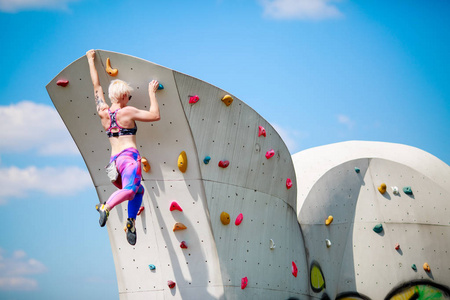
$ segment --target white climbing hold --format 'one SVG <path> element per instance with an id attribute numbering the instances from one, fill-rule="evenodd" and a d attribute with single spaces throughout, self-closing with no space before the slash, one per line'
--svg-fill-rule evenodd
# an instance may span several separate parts
<path id="1" fill-rule="evenodd" d="M 326 241 L 326 245 L 328 249 L 329 248 L 331 247 L 331 241 L 328 239 L 324 240 Z"/>
<path id="2" fill-rule="evenodd" d="M 399 190 L 397 186 L 391 187 L 392 190 L 394 195 L 398 195 L 399 194 Z"/>
<path id="3" fill-rule="evenodd" d="M 270 240 L 270 244 L 269 248 L 272 250 L 275 249 L 276 246 L 273 240 L 271 238 Z"/>

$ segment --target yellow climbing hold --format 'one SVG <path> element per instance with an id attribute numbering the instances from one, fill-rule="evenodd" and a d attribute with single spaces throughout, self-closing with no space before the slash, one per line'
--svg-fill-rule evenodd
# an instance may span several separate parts
<path id="1" fill-rule="evenodd" d="M 106 65 L 106 71 L 109 75 L 114 77 L 117 76 L 118 73 L 118 69 L 113 69 L 111 66 L 110 62 L 110 58 L 107 58 Z"/>
<path id="2" fill-rule="evenodd" d="M 220 221 L 221 219 L 222 224 L 227 225 L 230 223 L 230 217 L 228 213 L 224 212 L 222 212 L 220 216 Z"/>
<path id="3" fill-rule="evenodd" d="M 225 103 L 226 106 L 232 105 L 230 104 L 233 102 L 233 98 L 229 95 L 225 95 L 221 100 L 224 104 Z"/>
<path id="4" fill-rule="evenodd" d="M 333 216 L 330 215 L 326 220 L 325 223 L 326 226 L 330 225 L 333 221 Z"/>
<path id="5" fill-rule="evenodd" d="M 185 151 L 182 151 L 179 156 L 178 159 L 178 167 L 181 172 L 186 172 L 187 166 L 187 157 Z"/>
<path id="6" fill-rule="evenodd" d="M 383 183 L 378 187 L 379 192 L 382 194 L 384 194 L 386 191 L 386 185 L 387 184 Z"/>
<path id="7" fill-rule="evenodd" d="M 187 227 L 182 223 L 177 222 L 174 226 L 173 229 L 173 231 L 175 231 L 187 229 Z"/>
<path id="8" fill-rule="evenodd" d="M 143 158 L 142 156 L 141 161 L 143 165 L 143 170 L 148 173 L 150 170 L 150 166 L 148 161 L 144 156 Z"/>
<path id="9" fill-rule="evenodd" d="M 311 269 L 310 280 L 311 278 L 311 284 L 313 291 L 317 293 L 324 289 L 325 285 L 325 279 L 324 281 L 323 275 L 320 269 L 317 265 L 313 265 Z"/>

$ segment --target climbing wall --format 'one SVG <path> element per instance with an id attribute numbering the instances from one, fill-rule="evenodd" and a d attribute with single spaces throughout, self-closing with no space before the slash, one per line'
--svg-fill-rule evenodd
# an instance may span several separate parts
<path id="1" fill-rule="evenodd" d="M 149 109 L 148 82 L 155 78 L 165 87 L 157 93 L 162 120 L 152 123 L 138 123 L 137 143 L 140 154 L 148 159 L 151 168 L 148 173 L 143 172 L 143 184 L 146 190 L 143 201 L 143 210 L 136 221 L 137 233 L 137 245 L 132 247 L 127 243 L 124 228 L 127 216 L 126 202 L 112 209 L 107 225 L 121 299 L 199 299 L 300 298 L 308 293 L 306 258 L 300 228 L 296 219 L 296 185 L 294 169 L 290 155 L 281 139 L 271 126 L 255 112 L 235 97 L 224 97 L 226 93 L 206 83 L 140 59 L 112 52 L 96 51 L 96 64 L 103 90 L 107 92 L 110 81 L 117 78 L 129 82 L 134 89 L 131 105 L 141 109 Z M 93 207 L 98 201 L 104 203 L 115 189 L 105 176 L 104 167 L 108 162 L 110 154 L 109 143 L 96 113 L 91 82 L 86 57 L 81 57 L 66 68 L 47 85 L 48 93 L 82 154 L 100 199 L 92 199 Z M 116 77 L 110 76 L 106 70 L 108 57 L 112 68 L 119 70 Z M 230 224 L 224 225 L 221 220 L 222 211 L 229 214 Z M 174 201 L 181 209 L 170 210 Z M 173 231 L 176 223 L 185 229 Z M 97 220 L 93 220 L 92 226 L 97 226 Z"/>
<path id="2" fill-rule="evenodd" d="M 436 299 L 449 299 L 450 267 L 450 225 L 448 214 L 450 210 L 448 166 L 434 157 L 422 151 L 401 145 L 382 143 L 350 142 L 327 146 L 298 153 L 293 158 L 298 178 L 299 221 L 303 231 L 309 262 L 312 295 L 329 299 L 339 299 L 352 296 L 356 299 L 410 299 L 412 290 L 425 290 Z M 416 299 L 429 299 L 418 295 Z"/>

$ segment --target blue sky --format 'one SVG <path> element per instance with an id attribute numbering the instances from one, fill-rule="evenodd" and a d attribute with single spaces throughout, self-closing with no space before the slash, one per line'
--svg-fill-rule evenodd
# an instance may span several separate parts
<path id="1" fill-rule="evenodd" d="M 275 126 L 293 154 L 304 149 L 347 140 L 364 140 L 400 143 L 424 149 L 449 164 L 450 154 L 450 5 L 449 1 L 397 1 L 255 0 L 176 1 L 34 0 L 0 0 L 0 125 L 0 227 L 0 299 L 119 299 L 112 256 L 106 229 L 98 227 L 98 214 L 92 206 L 99 200 L 82 159 L 46 93 L 45 85 L 64 68 L 91 48 L 108 50 L 136 56 L 201 79 L 230 92 L 248 104 Z"/>

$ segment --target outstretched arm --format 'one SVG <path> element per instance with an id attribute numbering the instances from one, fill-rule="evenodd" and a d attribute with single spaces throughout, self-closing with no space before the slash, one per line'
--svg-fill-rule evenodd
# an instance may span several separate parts
<path id="1" fill-rule="evenodd" d="M 94 61 L 95 59 L 95 52 L 94 50 L 90 50 L 86 52 L 86 58 L 87 56 L 90 72 L 90 74 L 92 82 L 94 89 L 95 99 L 97 110 L 97 112 L 101 112 L 100 111 L 108 108 L 108 106 L 105 101 L 102 88 L 99 80 L 98 73 L 96 69 Z"/>
<path id="2" fill-rule="evenodd" d="M 148 89 L 150 101 L 150 108 L 147 112 L 146 110 L 134 109 L 132 113 L 133 113 L 132 118 L 135 120 L 145 122 L 151 122 L 160 120 L 160 112 L 158 102 L 156 96 L 156 92 L 158 88 L 159 84 L 157 80 L 152 80 L 149 84 Z"/>

